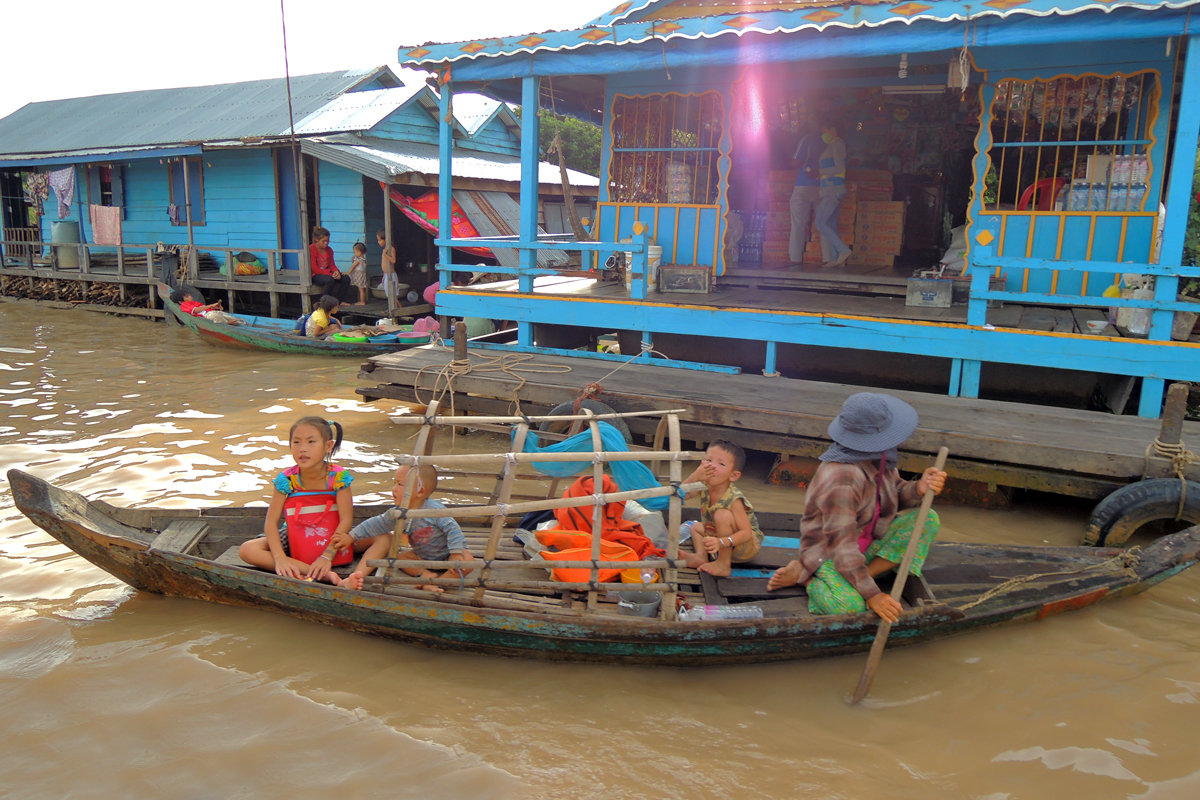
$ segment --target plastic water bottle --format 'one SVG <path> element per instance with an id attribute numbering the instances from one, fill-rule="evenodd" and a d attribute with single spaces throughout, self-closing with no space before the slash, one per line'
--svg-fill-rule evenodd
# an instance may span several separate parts
<path id="1" fill-rule="evenodd" d="M 702 607 L 685 608 L 679 612 L 679 619 L 685 621 L 745 619 L 763 619 L 763 612 L 760 606 L 744 604 L 737 605 L 706 605 Z"/>

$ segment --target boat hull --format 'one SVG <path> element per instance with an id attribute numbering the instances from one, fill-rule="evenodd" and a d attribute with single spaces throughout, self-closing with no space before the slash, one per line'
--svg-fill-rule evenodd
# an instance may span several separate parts
<path id="1" fill-rule="evenodd" d="M 220 323 L 186 313 L 170 300 L 170 288 L 160 283 L 158 290 L 166 314 L 204 340 L 217 345 L 285 353 L 366 357 L 407 349 L 415 345 L 398 343 L 344 342 L 298 336 L 292 332 L 292 321 L 238 314 L 247 324 L 242 325 Z"/>
<path id="2" fill-rule="evenodd" d="M 869 650 L 879 626 L 875 615 L 766 617 L 762 619 L 678 622 L 632 617 L 609 617 L 506 610 L 472 605 L 469 598 L 428 600 L 351 590 L 291 579 L 194 555 L 153 549 L 154 527 L 171 516 L 203 516 L 207 512 L 145 511 L 146 527 L 118 521 L 102 507 L 16 469 L 8 474 L 16 504 L 32 521 L 84 558 L 136 588 L 172 596 L 275 610 L 303 619 L 428 647 L 549 660 L 684 666 L 767 662 L 829 656 Z M 938 602 L 905 612 L 891 630 L 889 646 L 913 644 L 977 629 L 1036 619 L 1142 591 L 1195 563 L 1200 551 L 1200 528 L 1165 537 L 1142 553 L 1135 568 L 1087 575 L 1066 582 L 1056 592 L 1015 593 L 1002 600 L 985 602 L 967 610 Z M 1058 555 L 1081 551 L 1095 553 L 1094 561 L 1118 557 L 1124 551 L 1089 548 L 1043 548 Z M 986 546 L 946 545 L 948 558 L 956 548 L 983 548 L 957 555 L 986 557 Z M 231 518 L 230 510 L 217 509 L 211 519 L 214 525 Z M 238 527 L 250 531 L 249 516 Z"/>

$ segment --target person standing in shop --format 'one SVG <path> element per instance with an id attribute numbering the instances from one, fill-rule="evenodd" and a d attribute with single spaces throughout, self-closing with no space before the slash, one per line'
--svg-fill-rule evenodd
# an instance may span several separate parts
<path id="1" fill-rule="evenodd" d="M 819 199 L 815 213 L 814 226 L 820 236 L 824 267 L 838 267 L 844 265 L 851 255 L 851 248 L 838 236 L 837 219 L 839 210 L 846 193 L 845 176 L 846 145 L 842 135 L 842 125 L 835 121 L 823 122 L 821 138 L 825 146 L 819 158 L 819 170 L 820 176 Z"/>

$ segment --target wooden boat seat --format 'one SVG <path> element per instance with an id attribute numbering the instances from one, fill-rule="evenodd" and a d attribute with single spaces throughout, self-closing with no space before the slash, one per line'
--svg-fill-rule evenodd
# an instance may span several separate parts
<path id="1" fill-rule="evenodd" d="M 239 555 L 239 545 L 235 545 L 226 549 L 221 555 L 214 559 L 216 563 L 228 566 L 237 566 L 249 568 L 252 567 L 242 560 Z"/>
<path id="2" fill-rule="evenodd" d="M 209 526 L 207 522 L 198 518 L 184 518 L 171 521 L 155 538 L 150 545 L 151 550 L 169 551 L 188 554 L 209 531 Z"/>

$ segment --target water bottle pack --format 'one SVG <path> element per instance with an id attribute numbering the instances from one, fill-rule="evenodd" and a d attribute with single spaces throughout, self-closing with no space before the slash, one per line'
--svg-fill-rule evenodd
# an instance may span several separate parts
<path id="1" fill-rule="evenodd" d="M 763 612 L 760 606 L 748 604 L 738 604 L 736 605 L 710 605 L 685 607 L 679 611 L 678 616 L 681 621 L 722 620 L 739 619 L 763 619 Z"/>

